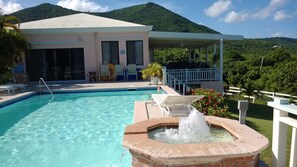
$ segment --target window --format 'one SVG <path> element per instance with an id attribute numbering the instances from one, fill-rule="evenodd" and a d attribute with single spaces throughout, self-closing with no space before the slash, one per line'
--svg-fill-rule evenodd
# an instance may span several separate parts
<path id="1" fill-rule="evenodd" d="M 83 48 L 73 48 L 69 49 L 38 49 L 32 50 L 30 54 L 26 56 L 26 68 L 29 75 L 29 81 L 38 81 L 40 77 L 44 78 L 44 79 L 49 81 L 62 80 L 85 80 L 84 59 L 84 55 Z"/>
<path id="2" fill-rule="evenodd" d="M 127 41 L 126 44 L 127 50 L 126 48 L 127 52 L 127 64 L 130 64 L 143 65 L 143 41 Z"/>
<path id="3" fill-rule="evenodd" d="M 119 52 L 118 41 L 104 41 L 101 43 L 102 47 L 102 64 L 108 64 L 110 63 L 115 64 L 119 64 Z"/>

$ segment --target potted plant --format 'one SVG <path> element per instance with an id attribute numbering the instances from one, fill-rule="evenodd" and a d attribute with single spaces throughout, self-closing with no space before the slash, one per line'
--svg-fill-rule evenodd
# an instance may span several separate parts
<path id="1" fill-rule="evenodd" d="M 149 64 L 146 68 L 141 71 L 142 75 L 142 78 L 145 79 L 151 79 L 151 84 L 153 85 L 157 85 L 160 78 L 161 80 L 162 78 L 162 65 L 158 63 L 153 63 Z"/>

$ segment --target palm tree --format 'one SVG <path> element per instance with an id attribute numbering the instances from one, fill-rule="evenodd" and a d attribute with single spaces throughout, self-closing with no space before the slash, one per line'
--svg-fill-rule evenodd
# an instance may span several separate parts
<path id="1" fill-rule="evenodd" d="M 6 28 L 10 28 L 14 29 L 14 30 L 19 32 L 20 31 L 19 26 L 20 21 L 19 20 L 17 17 L 13 16 L 4 16 L 0 15 L 0 30 L 2 31 L 6 29 Z"/>

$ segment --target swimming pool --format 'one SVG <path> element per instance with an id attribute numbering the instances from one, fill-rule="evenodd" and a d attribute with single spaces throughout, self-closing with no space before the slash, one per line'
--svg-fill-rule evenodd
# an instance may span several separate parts
<path id="1" fill-rule="evenodd" d="M 34 96 L 0 109 L 0 166 L 12 167 L 13 166 L 86 166 L 131 166 L 131 157 L 128 151 L 122 147 L 122 142 L 124 127 L 133 122 L 133 110 L 135 101 L 148 100 L 152 93 L 157 93 L 157 90 L 139 90 L 135 91 L 124 91 L 104 92 L 82 93 L 56 94 L 55 98 L 52 102 L 48 103 L 48 99 L 52 99 L 50 95 Z"/>

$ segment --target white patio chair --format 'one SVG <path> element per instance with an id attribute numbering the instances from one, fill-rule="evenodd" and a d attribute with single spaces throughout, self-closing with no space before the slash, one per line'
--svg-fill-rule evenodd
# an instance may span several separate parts
<path id="1" fill-rule="evenodd" d="M 100 73 L 100 80 L 102 76 L 108 76 L 109 82 L 110 80 L 110 75 L 109 66 L 107 64 L 103 64 L 102 66 L 101 64 Z"/>
<path id="2" fill-rule="evenodd" d="M 10 95 L 10 91 L 13 91 L 11 92 L 16 93 L 14 91 L 14 87 L 13 86 L 5 85 L 0 85 L 0 91 L 7 91 L 8 93 L 8 95 Z"/>
<path id="3" fill-rule="evenodd" d="M 11 86 L 16 89 L 20 88 L 22 91 L 23 93 L 26 89 L 26 86 L 28 85 L 22 84 L 11 84 L 6 86 Z"/>
<path id="4" fill-rule="evenodd" d="M 189 95 L 185 96 L 169 94 L 152 94 L 151 96 L 153 101 L 158 105 L 162 112 L 162 116 L 164 117 L 164 113 L 165 111 L 168 115 L 169 116 L 177 116 L 181 117 L 188 116 L 190 113 L 194 108 L 191 104 L 195 102 L 204 97 L 204 95 L 198 95 L 200 96 L 193 95 Z"/>
<path id="5" fill-rule="evenodd" d="M 125 76 L 123 66 L 120 64 L 116 64 L 115 67 L 115 76 L 117 80 L 117 76 L 123 76 L 124 81 L 125 80 Z"/>
<path id="6" fill-rule="evenodd" d="M 136 80 L 138 80 L 138 76 L 136 68 L 136 64 L 128 64 L 127 68 L 128 66 L 127 76 L 127 80 L 129 80 L 129 75 L 135 75 L 136 76 Z"/>

